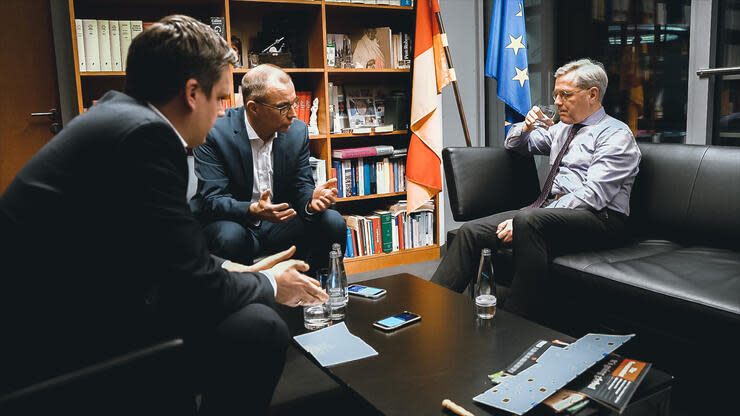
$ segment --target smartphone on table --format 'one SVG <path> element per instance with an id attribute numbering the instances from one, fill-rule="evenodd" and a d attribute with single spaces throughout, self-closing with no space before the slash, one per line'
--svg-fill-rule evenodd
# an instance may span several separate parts
<path id="1" fill-rule="evenodd" d="M 386 294 L 386 290 L 383 289 L 356 284 L 353 284 L 348 287 L 349 294 L 358 296 L 362 297 L 375 299 Z"/>
<path id="2" fill-rule="evenodd" d="M 421 316 L 417 314 L 408 311 L 404 311 L 404 312 L 375 321 L 373 324 L 375 327 L 384 331 L 392 331 L 419 321 L 421 320 Z"/>

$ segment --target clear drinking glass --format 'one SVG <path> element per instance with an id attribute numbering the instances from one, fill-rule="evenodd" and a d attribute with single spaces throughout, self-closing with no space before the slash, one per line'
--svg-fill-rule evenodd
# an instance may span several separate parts
<path id="1" fill-rule="evenodd" d="M 550 127 L 545 120 L 549 119 L 556 123 L 559 121 L 559 115 L 558 110 L 556 105 L 552 104 L 539 104 L 535 106 L 538 106 L 546 118 L 547 119 L 538 119 L 534 124 L 535 127 L 539 127 L 547 129 Z"/>
<path id="2" fill-rule="evenodd" d="M 325 303 L 316 305 L 306 306 L 303 307 L 304 327 L 310 330 L 314 330 L 323 328 L 329 326 L 331 322 L 331 309 L 329 303 L 325 301 Z M 319 270 L 316 275 L 317 280 L 323 285 L 323 283 L 327 278 L 329 273 L 328 269 L 324 268 Z"/>

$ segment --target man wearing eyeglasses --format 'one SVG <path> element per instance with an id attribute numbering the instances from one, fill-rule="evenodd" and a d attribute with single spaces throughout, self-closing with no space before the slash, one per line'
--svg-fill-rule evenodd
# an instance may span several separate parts
<path id="1" fill-rule="evenodd" d="M 629 213 L 629 199 L 641 156 L 633 135 L 626 124 L 607 115 L 601 105 L 608 82 L 607 75 L 602 64 L 588 59 L 582 59 L 565 64 L 556 71 L 553 98 L 561 120 L 556 124 L 535 105 L 527 114 L 524 121 L 511 126 L 504 144 L 506 148 L 526 154 L 549 155 L 551 169 L 540 196 L 531 204 L 518 210 L 504 212 L 465 223 L 459 230 L 431 281 L 461 292 L 475 274 L 475 267 L 482 248 L 498 248 L 503 244 L 513 246 L 514 280 L 503 308 L 530 317 L 537 317 L 542 301 L 550 259 L 565 253 L 604 247 L 610 244 L 618 244 L 624 236 L 625 222 Z"/>
<path id="2" fill-rule="evenodd" d="M 307 260 L 313 269 L 324 267 L 328 261 L 328 253 L 333 243 L 340 243 L 343 248 L 346 241 L 346 223 L 337 211 L 328 208 L 337 198 L 336 179 L 331 179 L 323 184 L 314 184 L 309 161 L 308 129 L 305 123 L 295 119 L 297 98 L 291 77 L 277 67 L 270 65 L 261 65 L 250 70 L 243 78 L 241 84 L 245 104 L 241 107 L 228 109 L 211 130 L 204 145 L 194 150 L 195 170 L 200 183 L 198 193 L 190 205 L 200 219 L 210 249 L 214 254 L 248 264 L 257 256 L 281 250 L 296 244 L 298 249 L 297 256 Z"/>

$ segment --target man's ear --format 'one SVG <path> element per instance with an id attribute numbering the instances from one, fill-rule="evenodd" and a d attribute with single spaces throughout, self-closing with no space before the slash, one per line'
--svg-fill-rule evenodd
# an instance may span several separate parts
<path id="1" fill-rule="evenodd" d="M 249 113 L 254 114 L 256 113 L 258 104 L 254 101 L 253 100 L 249 100 L 245 103 L 244 108 L 245 106 L 245 112 Z"/>
<path id="2" fill-rule="evenodd" d="M 599 89 L 596 87 L 591 87 L 588 91 L 589 97 L 595 101 L 598 101 L 599 99 Z"/>
<path id="3" fill-rule="evenodd" d="M 195 110 L 196 104 L 196 92 L 200 89 L 200 85 L 198 81 L 193 78 L 189 78 L 185 85 L 185 100 L 186 104 L 191 110 Z"/>

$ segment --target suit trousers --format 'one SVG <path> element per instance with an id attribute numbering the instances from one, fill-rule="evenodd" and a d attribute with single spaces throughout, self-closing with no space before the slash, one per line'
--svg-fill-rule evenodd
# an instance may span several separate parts
<path id="1" fill-rule="evenodd" d="M 210 251 L 217 256 L 245 264 L 251 264 L 256 257 L 286 249 L 292 245 L 296 245 L 297 251 L 294 257 L 305 260 L 313 270 L 328 266 L 328 254 L 333 243 L 340 243 L 343 251 L 346 244 L 346 224 L 344 219 L 336 210 L 328 209 L 324 212 L 311 216 L 306 219 L 298 215 L 284 223 L 272 223 L 264 221 L 257 227 L 245 226 L 236 222 L 221 220 L 205 225 L 203 229 Z"/>
<path id="2" fill-rule="evenodd" d="M 290 339 L 287 325 L 271 305 L 253 303 L 245 306 L 227 317 L 211 330 L 202 332 L 186 338 L 186 346 L 195 365 L 194 380 L 194 393 L 203 393 L 199 414 L 212 415 L 267 414 L 273 393 L 284 368 L 286 350 Z"/>
<path id="3" fill-rule="evenodd" d="M 514 275 L 509 294 L 502 308 L 529 318 L 536 318 L 548 292 L 548 270 L 552 258 L 573 252 L 603 248 L 621 243 L 625 235 L 626 215 L 607 209 L 599 211 L 556 208 L 535 208 L 531 209 L 508 211 L 467 222 L 461 227 L 433 276 L 431 281 L 461 293 L 475 279 L 482 248 L 491 248 L 494 252 L 501 247 L 510 246 L 513 250 Z M 496 231 L 499 223 L 513 218 L 513 241 L 505 245 L 497 236 Z"/>

